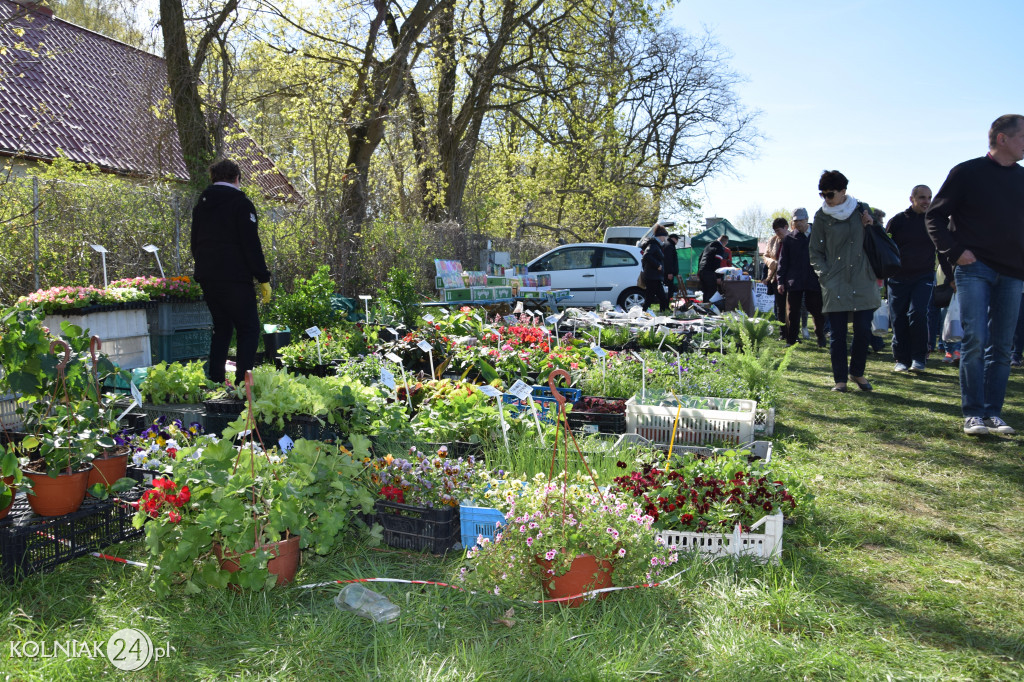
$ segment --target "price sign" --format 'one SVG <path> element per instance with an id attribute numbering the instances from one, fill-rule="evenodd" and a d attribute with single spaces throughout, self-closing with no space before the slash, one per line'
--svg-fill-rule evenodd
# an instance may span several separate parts
<path id="1" fill-rule="evenodd" d="M 644 361 L 642 357 L 635 351 L 630 351 L 631 355 L 637 360 L 643 363 Z"/>
<path id="2" fill-rule="evenodd" d="M 396 339 L 397 339 L 401 336 L 400 335 L 398 331 L 391 327 L 386 327 L 386 330 L 392 334 L 393 334 Z"/>
<path id="3" fill-rule="evenodd" d="M 600 322 L 602 318 L 599 315 L 592 311 L 588 311 L 587 316 L 591 319 L 596 322 Z"/>
<path id="4" fill-rule="evenodd" d="M 499 397 L 503 394 L 491 385 L 484 385 L 479 388 L 480 392 L 489 397 L 495 398 Z"/>
<path id="5" fill-rule="evenodd" d="M 583 434 L 595 434 L 599 432 L 599 426 L 596 424 L 583 424 Z"/>
<path id="6" fill-rule="evenodd" d="M 505 316 L 503 318 L 507 325 L 514 325 L 518 323 L 518 318 L 514 315 L 510 314 Z"/>
<path id="7" fill-rule="evenodd" d="M 385 355 L 385 358 L 399 365 L 402 365 L 402 358 L 393 352 L 390 352 Z"/>
<path id="8" fill-rule="evenodd" d="M 591 344 L 590 348 L 594 351 L 598 358 L 602 358 L 606 356 L 606 351 L 602 348 L 596 344 Z"/>
<path id="9" fill-rule="evenodd" d="M 546 324 L 552 325 L 556 324 L 560 319 L 561 315 L 549 315 L 545 320 Z"/>
<path id="10" fill-rule="evenodd" d="M 667 335 L 672 333 L 672 331 L 666 326 L 659 326 L 657 329 L 657 333 L 661 335 Z"/>
<path id="11" fill-rule="evenodd" d="M 417 347 L 424 352 L 431 352 L 432 348 L 431 344 L 427 340 L 422 340 L 417 343 Z"/>
<path id="12" fill-rule="evenodd" d="M 321 335 L 321 331 L 318 327 L 314 326 L 313 327 L 306 329 L 305 332 L 310 338 L 316 338 Z"/>
<path id="13" fill-rule="evenodd" d="M 434 316 L 430 314 L 422 315 L 422 319 L 427 322 L 433 322 L 435 318 L 434 317 Z"/>
<path id="14" fill-rule="evenodd" d="M 532 388 L 520 379 L 518 380 L 509 388 L 508 393 L 516 397 L 521 400 L 525 400 L 532 395 Z"/>
<path id="15" fill-rule="evenodd" d="M 135 403 L 141 407 L 143 403 L 142 395 L 139 389 L 134 382 L 130 382 L 130 388 L 131 394 Z"/>
<path id="16" fill-rule="evenodd" d="M 441 314 L 447 316 L 451 313 L 449 311 L 448 309 L 443 307 L 439 307 L 438 309 Z"/>
<path id="17" fill-rule="evenodd" d="M 380 376 L 380 381 L 388 388 L 394 390 L 396 387 L 395 378 L 392 372 L 391 372 L 385 368 L 382 368 Z"/>
<path id="18" fill-rule="evenodd" d="M 294 445 L 293 440 L 289 436 L 285 435 L 279 439 L 278 444 L 280 449 L 284 454 L 290 451 Z"/>
<path id="19" fill-rule="evenodd" d="M 473 313 L 472 316 L 476 321 L 481 322 L 482 322 L 482 318 L 477 313 Z"/>

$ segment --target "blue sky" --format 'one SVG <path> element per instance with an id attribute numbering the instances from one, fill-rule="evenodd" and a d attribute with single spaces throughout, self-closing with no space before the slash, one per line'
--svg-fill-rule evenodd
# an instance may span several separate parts
<path id="1" fill-rule="evenodd" d="M 988 126 L 1001 113 L 1024 113 L 1024 0 L 921 1 L 917 0 L 864 0 L 833 4 L 800 1 L 682 0 L 669 14 L 669 22 L 694 34 L 706 26 L 732 55 L 732 68 L 748 80 L 737 89 L 745 106 L 764 112 L 757 125 L 766 138 L 759 146 L 757 157 L 735 162 L 732 175 L 707 181 L 695 194 L 706 216 L 716 215 L 735 220 L 747 207 L 759 205 L 768 211 L 805 205 L 812 215 L 821 202 L 817 194 L 817 179 L 823 169 L 839 169 L 850 179 L 849 194 L 893 214 L 908 207 L 911 187 L 921 182 L 937 191 L 953 164 L 986 153 Z"/>

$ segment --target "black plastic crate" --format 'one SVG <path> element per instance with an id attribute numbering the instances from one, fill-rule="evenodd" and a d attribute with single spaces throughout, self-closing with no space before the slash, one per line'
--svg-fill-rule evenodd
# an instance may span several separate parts
<path id="1" fill-rule="evenodd" d="M 576 430 L 585 431 L 587 425 L 597 425 L 599 433 L 614 434 L 623 434 L 627 432 L 627 423 L 625 411 L 621 413 L 609 413 L 587 412 L 575 408 L 567 414 L 570 427 Z M 625 404 L 625 399 L 609 398 L 597 396 L 587 396 L 594 398 L 598 398 L 602 400 L 621 400 Z"/>
<path id="2" fill-rule="evenodd" d="M 268 424 L 259 424 L 258 430 L 265 446 L 270 447 L 277 444 L 281 437 L 286 435 L 294 441 L 301 439 L 312 440 L 333 443 L 339 441 L 339 435 L 333 426 L 325 420 L 323 424 L 316 418 L 306 415 L 295 415 L 284 422 L 284 429 Z"/>
<path id="3" fill-rule="evenodd" d="M 434 554 L 444 554 L 461 539 L 461 527 L 458 507 L 446 507 L 439 509 L 433 509 L 381 500 L 375 503 L 376 521 L 384 528 L 383 537 L 385 544 L 391 547 L 412 551 L 421 551 L 426 550 Z"/>
<path id="4" fill-rule="evenodd" d="M 207 414 L 222 414 L 233 415 L 235 419 L 245 408 L 245 401 L 234 399 L 222 398 L 203 401 L 203 405 Z"/>
<path id="5" fill-rule="evenodd" d="M 59 517 L 41 517 L 33 514 L 24 492 L 18 495 L 8 517 L 0 522 L 0 580 L 11 581 L 36 573 L 51 571 L 61 564 L 111 545 L 142 537 L 145 530 L 133 528 L 132 520 L 136 510 L 126 503 L 137 500 L 145 490 L 145 486 L 137 486 L 119 496 L 119 500 L 97 500 L 87 497 L 79 511 Z"/>

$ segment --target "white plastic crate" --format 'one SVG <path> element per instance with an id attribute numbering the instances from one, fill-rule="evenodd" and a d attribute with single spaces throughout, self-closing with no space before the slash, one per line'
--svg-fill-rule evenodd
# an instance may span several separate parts
<path id="1" fill-rule="evenodd" d="M 20 430 L 22 426 L 22 422 L 16 411 L 18 394 L 5 394 L 0 396 L 0 426 L 3 430 L 12 431 L 16 431 Z"/>
<path id="2" fill-rule="evenodd" d="M 755 433 L 762 435 L 769 436 L 773 435 L 775 424 L 775 408 L 762 409 L 758 408 L 756 412 L 755 419 Z"/>
<path id="3" fill-rule="evenodd" d="M 149 329 L 146 309 L 131 309 L 99 312 L 83 314 L 53 314 L 45 316 L 44 323 L 54 334 L 59 334 L 61 322 L 66 321 L 89 331 L 89 336 L 96 335 L 105 343 L 109 340 L 135 337 L 149 334 Z"/>
<path id="4" fill-rule="evenodd" d="M 749 556 L 767 562 L 778 563 L 781 555 L 784 518 L 782 512 L 763 517 L 752 525 L 749 532 L 742 532 L 738 523 L 732 533 L 709 533 L 674 531 L 660 531 L 657 536 L 662 538 L 667 546 L 680 552 L 697 551 L 712 558 L 724 556 Z M 752 532 L 763 525 L 763 532 Z"/>
<path id="5" fill-rule="evenodd" d="M 108 338 L 101 337 L 101 352 L 107 355 L 111 361 L 118 365 L 122 369 L 133 369 L 151 366 L 151 338 L 147 332 L 139 336 Z"/>
<path id="6" fill-rule="evenodd" d="M 756 408 L 756 401 L 738 399 L 730 401 L 735 410 L 702 409 L 687 407 L 680 408 L 676 405 L 638 405 L 636 395 L 626 402 L 627 432 L 637 434 L 658 444 L 668 445 L 672 440 L 673 426 L 678 418 L 674 442 L 681 445 L 700 445 L 717 441 L 723 441 L 738 444 L 753 441 Z"/>

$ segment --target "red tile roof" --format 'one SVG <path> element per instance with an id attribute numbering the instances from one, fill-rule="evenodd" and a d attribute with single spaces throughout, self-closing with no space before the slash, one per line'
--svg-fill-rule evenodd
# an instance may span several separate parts
<path id="1" fill-rule="evenodd" d="M 74 161 L 93 164 L 118 174 L 188 179 L 169 102 L 165 61 L 161 58 L 54 17 L 30 11 L 10 0 L 0 0 L 0 155 L 49 160 L 61 154 Z M 245 182 L 256 182 L 267 196 L 301 202 L 301 196 L 254 141 L 231 119 L 229 125 L 242 135 L 227 134 L 226 155 L 239 162 Z"/>

